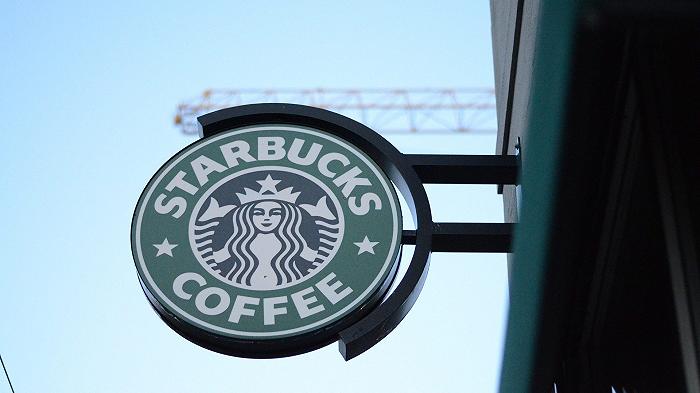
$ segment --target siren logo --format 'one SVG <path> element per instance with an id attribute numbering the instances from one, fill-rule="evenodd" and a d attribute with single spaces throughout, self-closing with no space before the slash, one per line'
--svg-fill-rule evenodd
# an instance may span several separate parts
<path id="1" fill-rule="evenodd" d="M 269 290 L 291 286 L 319 272 L 332 259 L 341 243 L 344 231 L 342 210 L 337 199 L 327 187 L 317 179 L 291 168 L 263 166 L 252 170 L 236 173 L 225 178 L 206 192 L 194 209 L 189 236 L 190 242 L 195 254 L 204 267 L 234 286 L 258 290 Z"/>
<path id="2" fill-rule="evenodd" d="M 150 181 L 137 205 L 132 226 L 132 249 L 142 286 L 152 304 L 170 324 L 185 323 L 190 337 L 193 330 L 220 337 L 247 340 L 269 340 L 309 334 L 340 324 L 363 313 L 380 298 L 395 273 L 400 249 L 401 215 L 393 186 L 375 163 L 353 145 L 323 131 L 288 125 L 259 125 L 227 131 L 194 143 L 173 157 Z"/>

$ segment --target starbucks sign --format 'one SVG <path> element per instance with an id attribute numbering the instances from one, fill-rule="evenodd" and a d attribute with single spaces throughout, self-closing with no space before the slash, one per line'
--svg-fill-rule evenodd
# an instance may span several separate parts
<path id="1" fill-rule="evenodd" d="M 220 352 L 249 357 L 274 357 L 304 352 L 337 340 L 337 333 L 366 315 L 384 296 L 396 272 L 401 247 L 402 217 L 394 187 L 378 164 L 351 142 L 324 130 L 304 125 L 264 123 L 230 128 L 196 142 L 175 155 L 154 175 L 138 201 L 132 225 L 132 250 L 142 287 L 153 307 L 172 328 L 196 343 Z"/>

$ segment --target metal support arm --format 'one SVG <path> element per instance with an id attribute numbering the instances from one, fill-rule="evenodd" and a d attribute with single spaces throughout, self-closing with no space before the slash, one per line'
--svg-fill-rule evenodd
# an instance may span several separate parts
<path id="1" fill-rule="evenodd" d="M 511 241 L 514 224 L 510 223 L 434 223 L 432 235 L 432 252 L 472 252 L 495 253 L 504 253 L 511 252 Z M 403 244 L 411 245 L 415 244 L 416 236 L 415 230 L 404 230 L 402 237 Z"/>
<path id="2" fill-rule="evenodd" d="M 405 158 L 411 164 L 423 183 L 444 184 L 517 184 L 519 165 L 518 156 L 510 155 L 446 155 L 424 154 L 404 154 Z"/>

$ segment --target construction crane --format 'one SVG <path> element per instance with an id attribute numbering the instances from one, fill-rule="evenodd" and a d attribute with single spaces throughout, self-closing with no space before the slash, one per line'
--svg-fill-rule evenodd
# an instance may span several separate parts
<path id="1" fill-rule="evenodd" d="M 198 131 L 196 116 L 227 107 L 253 103 L 278 102 L 308 105 L 334 111 L 354 119 L 381 133 L 493 133 L 497 128 L 494 90 L 490 88 L 455 88 L 447 89 L 433 88 L 411 89 L 212 89 L 204 91 L 202 95 L 178 105 L 174 122 L 185 135 L 196 135 Z"/>

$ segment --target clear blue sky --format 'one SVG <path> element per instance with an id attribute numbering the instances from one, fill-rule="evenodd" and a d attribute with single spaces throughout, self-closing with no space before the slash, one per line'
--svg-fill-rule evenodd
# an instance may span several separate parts
<path id="1" fill-rule="evenodd" d="M 0 127 L 3 142 L 0 157 L 0 244 L 3 250 L 0 275 L 0 353 L 8 366 L 17 392 L 241 392 L 285 391 L 324 392 L 387 391 L 419 392 L 440 391 L 493 392 L 497 388 L 507 296 L 506 264 L 504 255 L 434 255 L 426 286 L 414 309 L 394 332 L 365 355 L 345 363 L 334 345 L 294 358 L 266 361 L 231 358 L 196 347 L 169 329 L 151 309 L 138 284 L 129 244 L 130 219 L 137 199 L 148 179 L 168 157 L 193 140 L 179 134 L 171 122 L 177 103 L 210 87 L 491 87 L 493 82 L 488 0 L 432 2 L 323 1 L 265 2 L 45 2 L 0 2 Z M 429 187 L 436 221 L 502 221 L 501 202 L 494 186 L 464 187 Z M 403 152 L 493 154 L 496 135 L 462 136 L 413 136 L 390 137 Z M 10 392 L 0 379 L 0 393 Z"/>

